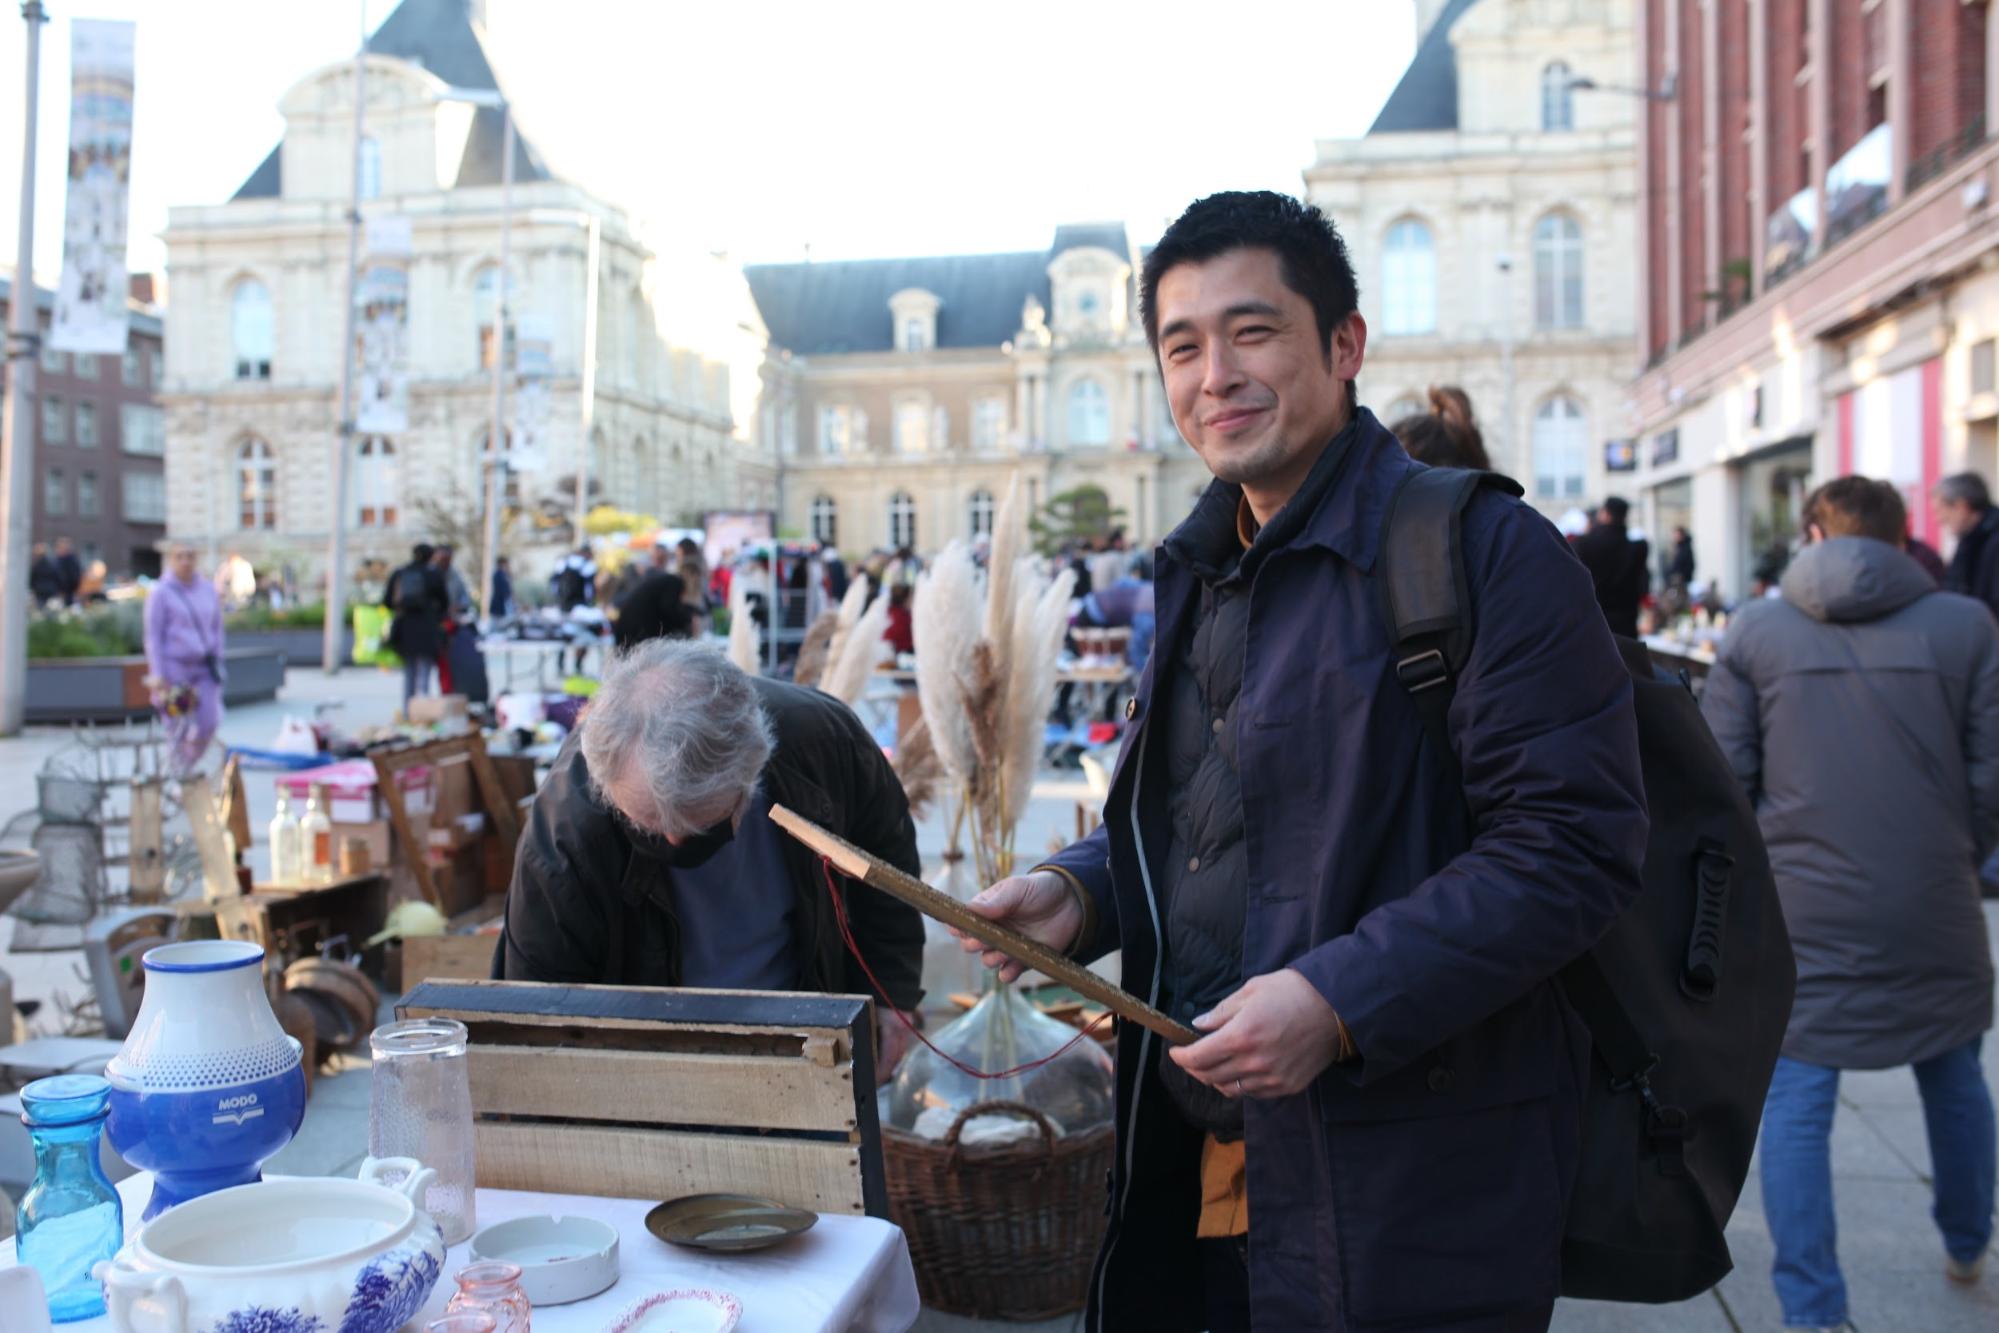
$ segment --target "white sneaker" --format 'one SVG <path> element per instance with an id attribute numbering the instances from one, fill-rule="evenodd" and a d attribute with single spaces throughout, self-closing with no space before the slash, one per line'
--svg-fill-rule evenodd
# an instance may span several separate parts
<path id="1" fill-rule="evenodd" d="M 1945 1272 L 1948 1279 L 1961 1285 L 1974 1285 L 1981 1279 L 1986 1254 L 1982 1253 L 1968 1261 L 1962 1261 L 1946 1256 Z"/>

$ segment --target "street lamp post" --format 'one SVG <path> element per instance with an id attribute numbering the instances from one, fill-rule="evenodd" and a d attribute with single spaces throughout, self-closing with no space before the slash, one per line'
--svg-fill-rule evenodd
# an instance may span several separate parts
<path id="1" fill-rule="evenodd" d="M 346 564 L 346 527 L 350 467 L 355 443 L 353 389 L 359 243 L 362 218 L 360 208 L 365 106 L 365 65 L 367 45 L 364 4 L 362 33 L 354 63 L 355 103 L 346 273 L 342 349 L 339 384 L 339 419 L 336 432 L 322 652 L 322 668 L 328 675 L 337 674 L 345 658 L 344 639 Z"/>
<path id="2" fill-rule="evenodd" d="M 1507 466 L 1516 471 L 1524 471 L 1525 461 L 1517 446 L 1516 389 L 1511 281 L 1512 258 L 1502 254 L 1496 260 L 1499 282 L 1500 352 L 1501 356 L 1503 441 Z"/>
<path id="3" fill-rule="evenodd" d="M 17 734 L 24 723 L 27 664 L 28 597 L 25 574 L 28 567 L 33 490 L 33 417 L 39 340 L 38 301 L 33 275 L 33 243 L 40 28 L 47 18 L 40 0 L 25 0 L 20 9 L 26 26 L 24 91 L 25 107 L 16 263 L 11 291 L 7 350 L 8 411 L 0 444 L 0 531 L 4 531 L 5 592 L 0 592 L 0 736 Z"/>

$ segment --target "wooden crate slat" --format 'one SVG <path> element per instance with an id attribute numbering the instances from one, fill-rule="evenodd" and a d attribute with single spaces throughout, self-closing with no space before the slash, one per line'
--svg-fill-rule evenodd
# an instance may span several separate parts
<path id="1" fill-rule="evenodd" d="M 857 1129 L 851 1066 L 833 1078 L 810 1060 L 486 1044 L 474 1043 L 467 1050 L 473 1102 L 476 1113 L 644 1125 L 648 1123 L 848 1133 Z"/>
<path id="2" fill-rule="evenodd" d="M 663 1201 L 694 1194 L 717 1192 L 747 1193 L 819 1212 L 860 1215 L 865 1211 L 858 1149 L 844 1144 L 750 1136 L 664 1132 L 576 1125 L 480 1122 L 475 1129 L 476 1177 L 481 1187 Z"/>
<path id="3" fill-rule="evenodd" d="M 871 1007 L 867 998 L 801 993 L 583 985 L 481 980 L 439 982 L 418 988 L 405 997 L 405 1007 L 452 1011 L 491 1012 L 523 1016 L 535 1014 L 571 1019 L 770 1028 L 813 1028 L 846 1030 Z"/>

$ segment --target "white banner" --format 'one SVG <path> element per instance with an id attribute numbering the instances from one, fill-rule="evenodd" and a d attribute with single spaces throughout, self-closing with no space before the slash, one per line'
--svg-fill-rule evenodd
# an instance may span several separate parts
<path id="1" fill-rule="evenodd" d="M 72 89 L 63 264 L 50 339 L 57 350 L 116 355 L 125 352 L 128 335 L 128 276 L 126 252 L 134 86 L 134 22 L 72 20 Z"/>

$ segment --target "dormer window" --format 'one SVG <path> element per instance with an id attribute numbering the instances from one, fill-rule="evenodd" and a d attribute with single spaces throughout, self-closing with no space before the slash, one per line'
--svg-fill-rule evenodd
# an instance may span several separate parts
<path id="1" fill-rule="evenodd" d="M 935 294 L 919 288 L 910 288 L 898 292 L 889 298 L 896 350 L 905 353 L 921 353 L 937 347 L 936 324 L 941 301 Z"/>

